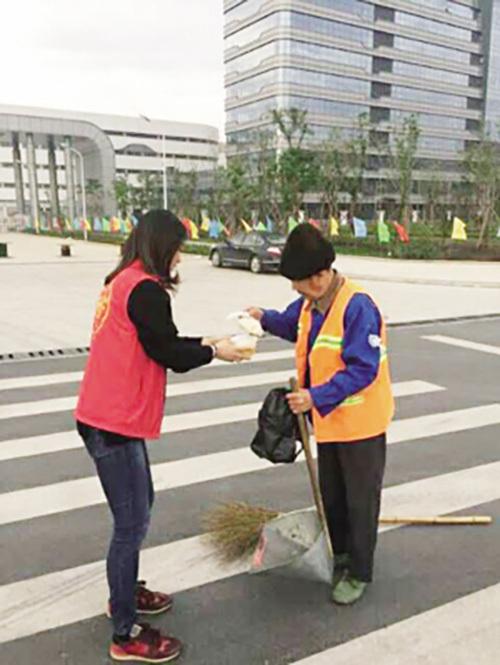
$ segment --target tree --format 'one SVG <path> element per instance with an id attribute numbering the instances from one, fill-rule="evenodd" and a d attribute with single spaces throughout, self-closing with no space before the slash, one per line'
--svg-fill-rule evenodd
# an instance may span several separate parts
<path id="1" fill-rule="evenodd" d="M 252 160 L 250 170 L 252 179 L 253 193 L 253 207 L 258 210 L 260 219 L 264 219 L 270 212 L 279 227 L 282 221 L 282 216 L 279 197 L 278 176 L 278 165 L 275 148 L 272 136 L 269 132 L 262 132 L 255 138 L 255 143 L 257 147 L 257 151 Z"/>
<path id="2" fill-rule="evenodd" d="M 199 210 L 199 205 L 197 204 L 196 197 L 198 182 L 198 175 L 196 171 L 182 172 L 175 170 L 173 175 L 170 197 L 172 209 L 181 217 L 187 217 L 192 218 L 197 217 Z"/>
<path id="3" fill-rule="evenodd" d="M 88 214 L 91 216 L 102 216 L 104 210 L 103 201 L 103 188 L 101 182 L 96 179 L 88 179 L 86 183 L 86 191 Z"/>
<path id="4" fill-rule="evenodd" d="M 273 111 L 273 123 L 278 134 L 277 177 L 282 216 L 283 219 L 290 215 L 297 215 L 302 207 L 306 192 L 313 191 L 318 181 L 318 161 L 314 153 L 302 147 L 305 137 L 312 133 L 307 123 L 307 112 L 294 108 L 284 111 Z M 284 141 L 286 147 L 281 150 L 281 145 Z"/>
<path id="5" fill-rule="evenodd" d="M 242 218 L 247 217 L 250 212 L 254 190 L 251 181 L 251 177 L 249 165 L 246 159 L 240 156 L 236 156 L 230 160 L 225 171 L 224 207 L 229 228 L 234 229 L 239 223 Z"/>
<path id="6" fill-rule="evenodd" d="M 331 216 L 338 217 L 339 211 L 339 198 L 341 193 L 345 190 L 346 168 L 345 141 L 343 143 L 339 130 L 334 130 L 327 141 L 324 142 L 320 148 L 320 157 L 318 179 L 318 187 L 321 192 L 321 199 L 324 213 L 329 217 Z"/>
<path id="7" fill-rule="evenodd" d="M 139 185 L 131 187 L 130 203 L 134 209 L 143 210 L 154 208 L 163 208 L 162 179 L 160 175 L 155 172 L 145 171 L 138 174 L 137 179 Z"/>
<path id="8" fill-rule="evenodd" d="M 350 195 L 350 213 L 352 217 L 356 214 L 360 196 L 362 192 L 365 172 L 367 167 L 369 142 L 369 118 L 367 114 L 363 113 L 358 116 L 358 125 L 355 136 L 347 142 L 345 147 L 346 165 L 344 183 L 345 191 Z"/>
<path id="9" fill-rule="evenodd" d="M 115 179 L 114 184 L 114 191 L 118 209 L 119 213 L 125 217 L 131 204 L 131 196 L 132 192 L 128 180 L 126 176 L 120 176 Z"/>
<path id="10" fill-rule="evenodd" d="M 483 126 L 480 135 L 480 140 L 467 148 L 464 156 L 465 180 L 469 187 L 471 196 L 475 203 L 479 212 L 480 222 L 479 236 L 477 243 L 478 249 L 488 241 L 488 232 L 495 218 L 495 211 L 499 201 L 500 167 L 500 155 L 498 145 L 492 140 Z"/>
<path id="11" fill-rule="evenodd" d="M 399 213 L 400 221 L 404 224 L 406 229 L 409 230 L 410 218 L 410 206 L 413 183 L 413 173 L 415 169 L 416 161 L 416 157 L 420 132 L 417 116 L 413 113 L 410 117 L 405 119 L 401 130 L 395 136 L 395 149 L 389 148 L 390 160 L 394 178 L 395 189 L 398 193 L 399 201 Z"/>

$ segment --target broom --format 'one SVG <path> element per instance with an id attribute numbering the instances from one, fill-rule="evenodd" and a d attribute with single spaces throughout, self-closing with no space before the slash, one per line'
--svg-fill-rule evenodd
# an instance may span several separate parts
<path id="1" fill-rule="evenodd" d="M 278 511 L 259 506 L 252 506 L 244 502 L 230 502 L 221 505 L 206 513 L 202 520 L 206 536 L 218 557 L 223 561 L 229 563 L 246 557 L 252 554 L 258 545 L 263 528 L 269 522 L 284 514 Z M 486 525 L 492 522 L 491 516 L 453 516 L 405 517 L 401 516 L 387 517 L 379 518 L 379 524 L 406 525 Z M 333 549 L 326 523 L 326 518 L 318 485 L 307 425 L 304 415 L 299 413 L 298 419 L 301 441 L 303 446 L 315 504 L 319 520 L 325 534 L 330 553 Z M 297 379 L 290 379 L 291 390 L 295 392 L 297 388 Z"/>
<path id="2" fill-rule="evenodd" d="M 205 515 L 203 519 L 203 525 L 209 542 L 223 561 L 230 562 L 247 556 L 253 552 L 258 545 L 261 533 L 266 523 L 280 516 L 279 512 L 262 507 L 254 507 L 242 502 L 232 502 L 221 505 Z M 333 549 L 328 529 L 314 462 L 307 425 L 304 414 L 297 414 L 298 424 L 315 505 L 321 527 L 324 532 L 330 554 L 333 558 Z M 293 393 L 298 390 L 298 381 L 294 378 L 290 378 L 290 387 Z"/>

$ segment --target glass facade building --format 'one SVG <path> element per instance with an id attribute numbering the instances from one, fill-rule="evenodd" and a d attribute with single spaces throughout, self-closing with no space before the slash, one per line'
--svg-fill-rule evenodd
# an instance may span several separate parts
<path id="1" fill-rule="evenodd" d="M 236 151 L 249 148 L 256 133 L 272 127 L 272 110 L 296 107 L 307 110 L 312 142 L 324 140 L 334 128 L 347 136 L 355 129 L 359 114 L 367 114 L 378 137 L 389 143 L 407 116 L 417 115 L 421 132 L 419 144 L 419 168 L 435 168 L 436 162 L 445 163 L 452 178 L 454 162 L 458 171 L 462 150 L 476 138 L 483 121 L 493 133 L 500 119 L 500 0 L 330 0 L 224 0 L 225 42 L 226 130 L 229 156 Z"/>

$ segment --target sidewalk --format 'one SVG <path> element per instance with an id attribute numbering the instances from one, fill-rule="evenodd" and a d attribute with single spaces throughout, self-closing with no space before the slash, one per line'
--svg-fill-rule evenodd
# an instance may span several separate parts
<path id="1" fill-rule="evenodd" d="M 9 254 L 14 258 L 0 259 L 0 354 L 87 346 L 95 303 L 105 275 L 114 267 L 119 259 L 118 246 L 72 240 L 74 257 L 62 259 L 59 254 L 61 239 L 17 234 L 1 234 L 0 241 L 10 241 Z M 391 323 L 396 323 L 488 314 L 500 314 L 500 264 L 468 262 L 461 263 L 404 261 L 344 256 L 340 255 L 335 265 L 343 272 L 361 281 L 379 302 L 386 318 Z M 212 268 L 206 257 L 184 255 L 180 268 L 183 281 L 174 304 L 177 325 L 183 334 L 225 334 L 235 331 L 234 324 L 226 322 L 227 315 L 252 304 L 279 309 L 287 305 L 295 296 L 288 281 L 277 275 L 252 275 L 247 271 Z"/>

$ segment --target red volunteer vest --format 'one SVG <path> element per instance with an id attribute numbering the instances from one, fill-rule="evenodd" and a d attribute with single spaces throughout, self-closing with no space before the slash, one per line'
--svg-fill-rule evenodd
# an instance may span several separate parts
<path id="1" fill-rule="evenodd" d="M 315 437 L 318 443 L 327 442 L 347 442 L 365 439 L 385 433 L 394 413 L 394 404 L 387 355 L 386 327 L 382 321 L 381 340 L 381 354 L 378 372 L 374 382 L 362 391 L 349 397 L 324 418 L 313 407 L 313 425 Z M 308 339 L 312 320 L 310 303 L 305 302 L 300 314 L 298 337 L 296 345 L 296 365 L 300 383 L 304 386 L 307 364 L 309 360 L 311 386 L 321 385 L 329 380 L 337 372 L 346 368 L 342 358 L 342 349 L 344 333 L 344 314 L 353 294 L 365 292 L 361 287 L 346 279 L 344 284 L 339 291 L 308 356 Z"/>
<path id="2" fill-rule="evenodd" d="M 77 419 L 91 426 L 130 437 L 154 439 L 159 437 L 164 410 L 166 382 L 166 370 L 147 356 L 139 340 L 136 328 L 128 316 L 127 305 L 130 294 L 137 284 L 153 277 L 144 271 L 141 262 L 137 261 L 117 275 L 111 283 L 102 290 L 95 313 L 90 351 L 75 413 Z"/>

